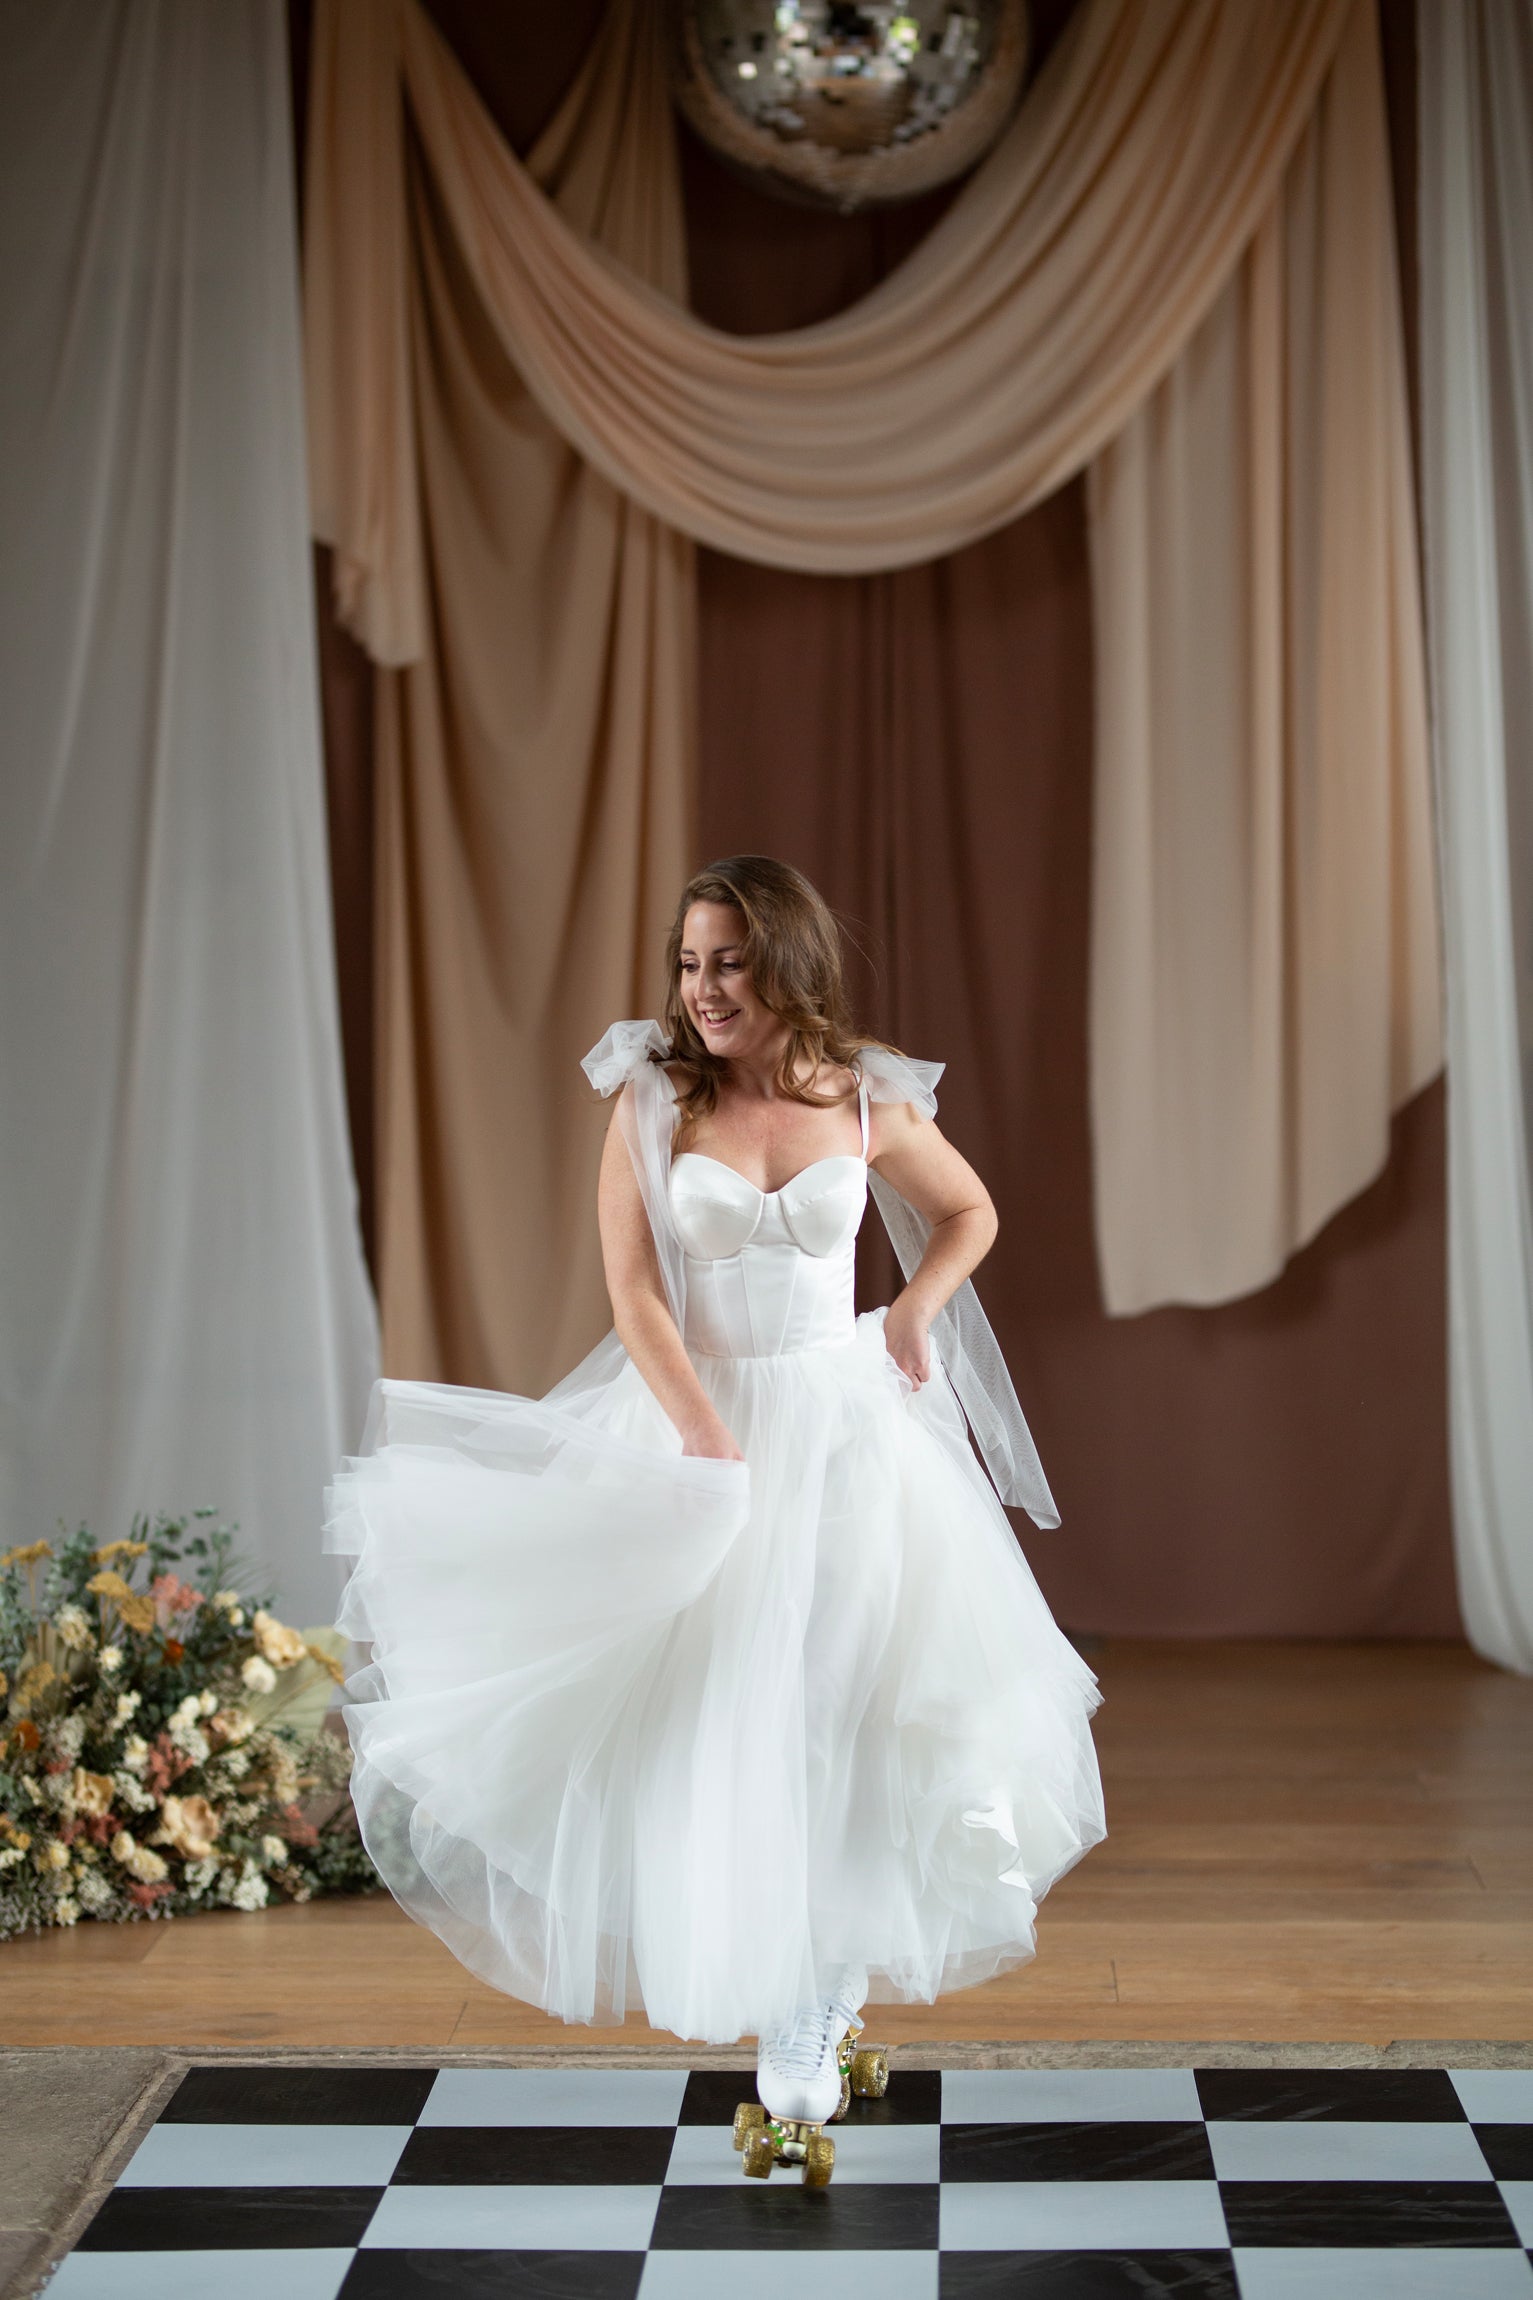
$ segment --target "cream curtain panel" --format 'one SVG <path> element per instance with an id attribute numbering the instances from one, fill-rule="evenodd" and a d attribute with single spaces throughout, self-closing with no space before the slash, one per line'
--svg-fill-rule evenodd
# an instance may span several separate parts
<path id="1" fill-rule="evenodd" d="M 1374 7 L 1353 8 L 1334 65 L 1253 243 L 1174 369 L 1097 459 L 1090 472 L 1097 732 L 1089 1040 L 1099 1261 L 1109 1311 L 1228 1300 L 1260 1286 L 1387 1162 L 1391 1113 L 1441 1068 L 1442 1016 L 1418 561 L 1382 74 Z"/>
<path id="2" fill-rule="evenodd" d="M 378 1351 L 347 1140 L 327 875 L 304 446 L 287 30 L 281 0 L 5 0 L 0 9 L 0 275 L 5 280 L 6 356 L 0 367 L 0 673 L 5 699 L 0 835 L 0 1545 L 87 1520 L 102 1541 L 125 1533 L 134 1512 L 215 1506 L 240 1520 L 242 1551 L 270 1566 L 291 1619 L 332 1619 L 339 1574 L 317 1540 L 322 1488 L 339 1455 L 359 1442 Z"/>
<path id="3" fill-rule="evenodd" d="M 1449 1066 L 1449 1339 L 1452 1478 L 1460 1601 L 1469 1638 L 1485 1656 L 1533 1673 L 1533 17 L 1501 0 L 1458 0 L 1420 11 L 1420 196 L 1423 488 L 1445 924 Z"/>
<path id="4" fill-rule="evenodd" d="M 1262 488 L 1263 546 L 1310 564 L 1323 481 L 1289 479 L 1299 455 L 1338 485 L 1359 445 L 1356 391 L 1312 393 L 1289 411 L 1230 358 L 1210 377 L 1204 332 L 1265 352 L 1243 321 L 1247 252 L 1260 234 L 1289 299 L 1277 334 L 1299 360 L 1323 290 L 1362 285 L 1361 312 L 1326 305 L 1329 378 L 1343 376 L 1356 317 L 1365 372 L 1389 371 L 1385 432 L 1399 420 L 1399 351 L 1377 275 L 1393 261 L 1376 178 L 1350 160 L 1340 191 L 1367 195 L 1347 274 L 1343 200 L 1315 158 L 1297 194 L 1286 183 L 1349 24 L 1367 2 L 1085 0 L 1004 141 L 915 256 L 883 288 L 831 323 L 784 337 L 736 339 L 701 326 L 681 308 L 674 150 L 657 64 L 621 86 L 611 59 L 656 37 L 645 0 L 616 0 L 586 90 L 606 84 L 630 154 L 629 212 L 652 229 L 644 261 L 594 235 L 516 163 L 414 0 L 322 0 L 317 29 L 308 244 L 311 427 L 317 530 L 335 546 L 342 613 L 410 699 L 451 654 L 464 701 L 413 713 L 414 747 L 384 745 L 396 819 L 433 804 L 440 835 L 388 833 L 385 868 L 383 1283 L 388 1357 L 399 1370 L 535 1386 L 565 1361 L 565 1336 L 531 1363 L 516 1320 L 496 1310 L 528 1273 L 576 1272 L 563 1301 L 570 1335 L 596 1328 L 602 1297 L 580 1237 L 594 1148 L 560 1090 L 577 1008 L 596 1028 L 629 1003 L 644 948 L 638 920 L 683 861 L 690 663 L 681 566 L 641 646 L 617 645 L 613 590 L 542 583 L 566 562 L 524 503 L 556 503 L 571 450 L 625 523 L 653 516 L 656 564 L 677 532 L 762 561 L 835 573 L 928 559 L 1012 519 L 1109 446 L 1161 385 L 1216 409 L 1221 452 Z M 1215 1299 L 1260 1283 L 1377 1165 L 1391 1106 L 1435 1060 L 1419 983 L 1435 973 L 1435 918 L 1415 864 L 1420 792 L 1385 821 L 1376 800 L 1424 774 L 1418 662 L 1377 642 L 1409 612 L 1397 441 L 1370 446 L 1387 483 L 1357 491 L 1351 549 L 1327 564 L 1328 653 L 1281 699 L 1264 669 L 1313 644 L 1315 601 L 1270 583 L 1220 620 L 1220 645 L 1256 656 L 1215 666 L 1225 709 L 1203 713 L 1201 777 L 1217 808 L 1205 947 L 1259 1028 L 1281 981 L 1282 1078 L 1231 1052 L 1229 1015 L 1205 1033 L 1167 1013 L 1186 990 L 1172 952 L 1151 951 L 1152 1045 L 1180 1049 L 1179 1071 L 1147 1071 L 1138 1023 L 1105 1012 L 1111 984 L 1144 962 L 1144 914 L 1198 874 L 1209 825 L 1195 805 L 1156 823 L 1157 842 L 1185 842 L 1168 877 L 1143 835 L 1142 802 L 1170 798 L 1180 730 L 1197 725 L 1200 663 L 1154 664 L 1155 740 L 1099 762 L 1104 883 L 1129 872 L 1121 911 L 1098 908 L 1093 1010 L 1099 1228 L 1109 1306 Z M 1182 551 L 1155 560 L 1188 632 L 1209 562 L 1246 572 L 1246 514 L 1152 454 L 1143 462 L 1146 516 L 1181 521 Z M 644 891 L 592 834 L 610 795 L 605 746 L 638 725 L 647 796 L 675 837 L 639 841 Z M 1294 953 L 1303 902 L 1270 914 L 1272 870 L 1346 890 L 1361 865 L 1390 955 L 1381 968 L 1375 932 Z M 1152 649 L 1143 537 L 1114 512 L 1134 489 L 1099 492 L 1098 548 L 1127 554 L 1100 582 L 1143 661 Z M 567 1185 L 557 1201 L 508 1183 L 509 1101 L 483 1123 L 484 1080 L 509 1076 L 548 1134 L 530 1177 Z M 1305 790 L 1337 770 L 1368 712 L 1392 732 L 1358 766 L 1361 792 L 1302 818 Z M 1223 1234 L 1188 1247 L 1190 1185 L 1227 1141 L 1240 1153 L 1205 1222 Z M 1332 96 L 1331 157 L 1347 143 L 1346 103 L 1378 104 L 1373 49 Z M 1297 1090 L 1338 1076 L 1351 1110 L 1331 1128 L 1298 1118 Z M 1290 817 L 1245 853 L 1242 819 L 1268 811 L 1278 790 Z M 570 674 L 562 711 L 527 710 L 553 663 Z M 521 488 L 498 484 L 492 438 L 528 458 Z M 1390 1057 L 1350 1066 L 1344 1049 L 1357 1023 Z M 517 1075 L 525 1030 L 549 1053 L 546 1070 Z M 500 611 L 470 590 L 488 570 L 507 585 Z M 1166 1176 L 1178 1186 L 1164 1246 L 1157 1198 Z M 578 694 L 601 694 L 601 724 L 578 724 Z M 506 960 L 513 946 L 543 959 L 526 974 Z M 546 851 L 503 846 L 535 826 Z M 1201 453 L 1196 406 L 1180 432 Z M 505 608 L 536 602 L 521 630 Z"/>

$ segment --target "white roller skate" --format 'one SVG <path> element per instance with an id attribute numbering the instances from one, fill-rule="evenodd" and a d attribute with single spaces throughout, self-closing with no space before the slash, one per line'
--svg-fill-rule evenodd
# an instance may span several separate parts
<path id="1" fill-rule="evenodd" d="M 862 2026 L 858 2012 L 866 1992 L 866 1974 L 847 1974 L 832 1995 L 799 2014 L 786 2028 L 761 2038 L 758 2051 L 758 2101 L 740 2104 L 734 2119 L 734 2144 L 743 2153 L 746 2176 L 767 2179 L 775 2163 L 798 2163 L 806 2186 L 826 2186 L 833 2175 L 835 2143 L 822 2127 L 845 2116 L 853 2092 L 866 2097 L 880 2097 L 888 2087 L 887 2052 L 855 2045 Z"/>

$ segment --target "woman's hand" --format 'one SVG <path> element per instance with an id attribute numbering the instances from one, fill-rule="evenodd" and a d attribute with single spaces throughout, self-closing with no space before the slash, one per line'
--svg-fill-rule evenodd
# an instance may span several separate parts
<path id="1" fill-rule="evenodd" d="M 716 1412 L 680 1428 L 684 1457 L 737 1461 L 745 1459 L 729 1430 Z"/>
<path id="2" fill-rule="evenodd" d="M 931 1365 L 929 1334 L 930 1318 L 912 1298 L 907 1288 L 886 1312 L 884 1327 L 885 1348 L 915 1389 L 919 1389 L 930 1379 Z"/>

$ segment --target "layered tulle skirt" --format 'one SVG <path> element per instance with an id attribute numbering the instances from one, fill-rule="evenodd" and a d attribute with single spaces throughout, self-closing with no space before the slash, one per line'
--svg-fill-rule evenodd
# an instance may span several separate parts
<path id="1" fill-rule="evenodd" d="M 327 1545 L 353 1559 L 341 1625 L 373 1653 L 348 1686 L 354 1794 L 367 1847 L 396 1898 L 487 1982 L 569 2021 L 617 2021 L 633 2006 L 684 2038 L 723 2043 L 777 2024 L 820 1994 L 843 1964 L 869 1967 L 873 1999 L 923 2000 L 985 1979 L 1033 1954 L 1037 1901 L 1105 1829 L 1090 1725 L 1095 1678 L 1052 1621 L 940 1374 L 915 1393 L 883 1347 L 881 1312 L 860 1318 L 848 1344 L 776 1357 L 694 1359 L 746 1463 L 685 1459 L 676 1433 L 614 1340 L 546 1401 L 397 1381 L 379 1384 L 363 1455 L 346 1463 L 331 1492 Z"/>

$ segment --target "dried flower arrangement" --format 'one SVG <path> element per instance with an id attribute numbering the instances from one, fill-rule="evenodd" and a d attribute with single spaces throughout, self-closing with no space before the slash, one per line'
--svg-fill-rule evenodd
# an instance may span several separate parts
<path id="1" fill-rule="evenodd" d="M 344 1789 L 351 1760 L 345 1741 L 322 1725 L 345 1643 L 334 1630 L 294 1631 L 272 1615 L 270 1594 L 251 1599 L 231 1585 L 232 1534 L 207 1512 L 135 1523 L 131 1537 L 96 1547 L 85 1527 L 54 1546 L 43 1540 L 0 1555 L 0 1940 L 46 1926 L 164 1916 L 223 1905 L 244 1910 L 377 1886 Z"/>

